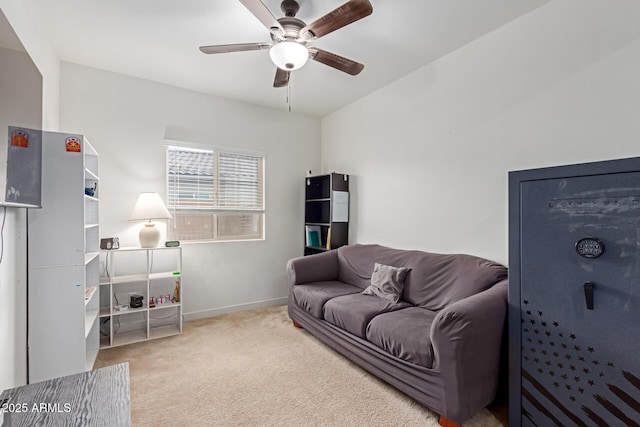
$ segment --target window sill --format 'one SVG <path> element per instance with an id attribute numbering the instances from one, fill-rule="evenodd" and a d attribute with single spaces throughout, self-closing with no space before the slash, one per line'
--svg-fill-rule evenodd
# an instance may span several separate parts
<path id="1" fill-rule="evenodd" d="M 266 240 L 265 238 L 259 238 L 257 239 L 237 239 L 221 240 L 192 240 L 180 241 L 180 245 L 194 244 L 221 243 L 234 243 L 257 242 L 262 242 Z"/>

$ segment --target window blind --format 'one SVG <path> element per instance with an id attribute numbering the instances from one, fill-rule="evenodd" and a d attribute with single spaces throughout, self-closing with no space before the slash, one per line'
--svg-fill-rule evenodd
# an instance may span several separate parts
<path id="1" fill-rule="evenodd" d="M 218 158 L 219 184 L 219 201 L 218 206 L 222 208 L 252 210 L 263 210 L 263 203 L 261 169 L 261 159 L 256 157 L 250 156 L 227 153 L 219 153 Z"/>
<path id="2" fill-rule="evenodd" d="M 264 157 L 210 150 L 196 149 L 178 146 L 167 146 L 167 203 L 174 217 L 170 222 L 169 238 L 179 240 L 232 240 L 263 238 L 264 208 Z"/>
<path id="3" fill-rule="evenodd" d="M 168 206 L 175 208 L 215 208 L 214 152 L 209 150 L 200 150 L 169 146 L 167 150 L 168 202 Z"/>

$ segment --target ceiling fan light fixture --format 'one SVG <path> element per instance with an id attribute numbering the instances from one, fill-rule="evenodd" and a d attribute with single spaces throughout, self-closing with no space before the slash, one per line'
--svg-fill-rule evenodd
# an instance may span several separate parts
<path id="1" fill-rule="evenodd" d="M 309 52 L 305 46 L 295 41 L 286 40 L 273 45 L 270 49 L 270 57 L 274 64 L 279 68 L 286 71 L 291 71 L 296 70 L 305 65 L 309 57 Z"/>

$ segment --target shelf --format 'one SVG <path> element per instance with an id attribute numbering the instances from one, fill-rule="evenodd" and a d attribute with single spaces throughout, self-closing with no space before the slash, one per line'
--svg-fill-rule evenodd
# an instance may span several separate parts
<path id="1" fill-rule="evenodd" d="M 163 309 L 182 306 L 181 305 L 180 301 L 175 303 L 166 303 L 157 305 L 154 307 L 150 307 L 149 310 L 150 311 L 158 310 Z"/>
<path id="2" fill-rule="evenodd" d="M 305 246 L 305 248 L 317 251 L 327 251 L 328 249 L 326 247 L 320 246 Z"/>
<path id="3" fill-rule="evenodd" d="M 85 253 L 85 265 L 88 264 L 94 259 L 99 256 L 100 253 L 98 252 L 89 252 Z"/>
<path id="4" fill-rule="evenodd" d="M 110 348 L 111 346 L 109 342 L 109 336 L 100 335 L 99 344 L 99 348 L 101 349 L 106 348 Z"/>
<path id="5" fill-rule="evenodd" d="M 169 272 L 152 273 L 148 275 L 146 274 L 138 274 L 130 275 L 116 276 L 112 278 L 111 283 L 115 285 L 117 284 L 137 282 L 145 282 L 149 280 L 161 279 L 166 278 L 181 277 L 181 273 L 169 271 Z M 102 277 L 100 281 L 100 285 L 109 285 L 109 277 Z"/>
<path id="6" fill-rule="evenodd" d="M 154 339 L 166 337 L 174 335 L 180 334 L 180 328 L 174 324 L 169 326 L 165 326 L 153 328 L 150 328 L 150 339 Z"/>
<path id="7" fill-rule="evenodd" d="M 97 287 L 89 287 L 85 289 L 85 306 L 86 306 L 95 294 Z"/>
<path id="8" fill-rule="evenodd" d="M 85 168 L 85 180 L 87 180 L 87 179 L 99 181 L 99 177 L 90 170 L 87 168 Z"/>
<path id="9" fill-rule="evenodd" d="M 138 342 L 147 340 L 147 335 L 145 330 L 140 331 L 134 331 L 125 333 L 117 334 L 119 333 L 114 334 L 113 341 L 113 345 L 105 347 L 113 347 L 125 345 Z"/>
<path id="10" fill-rule="evenodd" d="M 109 257 L 109 277 L 101 277 L 99 283 L 108 289 L 101 288 L 100 316 L 104 323 L 110 321 L 110 336 L 101 338 L 101 348 L 125 345 L 182 333 L 182 302 L 169 302 L 149 307 L 150 294 L 171 294 L 174 289 L 174 281 L 178 281 L 181 290 L 182 247 L 158 247 L 154 248 L 122 247 L 116 250 L 103 250 L 105 257 Z M 115 292 L 134 291 L 144 296 L 144 305 L 139 308 L 132 308 L 122 311 L 114 309 L 116 302 L 112 296 Z M 114 275 L 118 262 L 123 262 L 124 272 L 137 274 Z M 128 304 L 128 298 L 120 298 L 120 304 Z M 111 256 L 115 252 L 121 252 L 126 254 L 121 256 Z M 152 265 L 159 271 L 150 273 Z M 174 250 L 160 255 L 156 251 L 168 251 Z M 122 326 L 122 332 L 118 332 L 120 326 Z"/>
<path id="11" fill-rule="evenodd" d="M 88 143 L 83 135 L 52 132 L 43 132 L 41 142 L 42 167 L 40 171 L 42 184 L 42 208 L 32 210 L 26 219 L 28 231 L 26 246 L 28 254 L 28 286 L 30 291 L 27 297 L 28 301 L 29 346 L 27 350 L 28 382 L 33 383 L 92 369 L 96 357 L 100 339 L 100 290 L 100 257 L 99 244 L 100 228 L 98 191 L 91 197 L 84 194 L 83 188 L 93 188 L 98 182 L 99 159 L 97 153 Z M 55 330 L 55 340 L 51 337 Z"/>
<path id="12" fill-rule="evenodd" d="M 112 345 L 109 345 L 109 337 L 101 336 L 100 345 L 101 349 L 126 345 L 144 341 L 172 336 L 180 334 L 180 327 L 174 325 L 152 328 L 150 328 L 150 337 L 147 337 L 146 331 L 135 331 L 119 334 L 118 333 L 114 334 Z"/>
<path id="13" fill-rule="evenodd" d="M 161 272 L 159 273 L 152 273 L 148 276 L 150 280 L 157 279 L 179 277 L 181 276 L 180 272 Z"/>
<path id="14" fill-rule="evenodd" d="M 119 249 L 109 250 L 103 250 L 106 252 L 116 252 L 137 251 L 146 251 L 167 250 L 171 250 L 180 249 L 181 247 L 182 246 L 171 247 L 159 246 L 157 247 L 152 248 L 130 247 L 120 247 Z"/>
<path id="15" fill-rule="evenodd" d="M 93 309 L 95 310 L 87 310 L 85 317 L 85 338 L 88 337 L 89 333 L 95 322 L 98 316 L 99 310 L 97 309 Z"/>
<path id="16" fill-rule="evenodd" d="M 348 244 L 348 235 L 349 229 L 348 214 L 349 192 L 349 175 L 333 173 L 308 177 L 305 180 L 305 205 L 304 222 L 305 226 L 304 255 L 317 254 L 331 249 L 335 249 Z M 308 243 L 318 243 L 314 241 L 310 241 L 307 235 L 309 227 L 320 228 L 320 245 L 308 247 Z"/>
<path id="17" fill-rule="evenodd" d="M 131 308 L 131 307 L 125 310 L 118 310 L 114 307 L 111 314 L 113 316 L 117 316 L 146 311 L 148 310 L 148 308 L 145 303 L 142 307 L 136 308 Z"/>
<path id="18" fill-rule="evenodd" d="M 117 276 L 113 277 L 111 281 L 114 285 L 116 284 L 136 282 L 146 282 L 149 275 L 145 274 L 133 274 L 135 275 L 131 275 Z"/>

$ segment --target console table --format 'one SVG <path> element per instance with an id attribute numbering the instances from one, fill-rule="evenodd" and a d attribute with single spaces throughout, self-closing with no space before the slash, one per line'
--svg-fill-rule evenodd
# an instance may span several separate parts
<path id="1" fill-rule="evenodd" d="M 120 364 L 5 390 L 0 396 L 0 426 L 6 427 L 31 426 L 131 426 L 130 406 L 129 363 Z"/>

